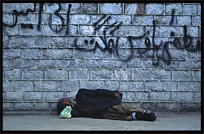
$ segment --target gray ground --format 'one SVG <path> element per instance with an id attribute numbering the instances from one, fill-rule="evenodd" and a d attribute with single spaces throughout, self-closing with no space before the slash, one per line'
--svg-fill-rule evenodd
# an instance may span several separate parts
<path id="1" fill-rule="evenodd" d="M 90 130 L 118 131 L 128 130 L 129 131 L 133 130 L 135 131 L 139 130 L 140 131 L 145 130 L 143 131 L 155 130 L 159 131 L 160 130 L 164 131 L 175 130 L 181 130 L 185 131 L 194 130 L 194 131 L 201 130 L 201 117 L 200 113 L 194 113 L 188 114 L 190 113 L 178 114 L 173 113 L 171 114 L 158 114 L 158 117 L 156 121 L 152 122 L 144 121 L 123 121 L 115 120 L 101 119 L 81 118 L 61 119 L 60 120 L 58 115 L 3 115 L 3 131 L 12 130 L 35 130 L 39 131 L 44 130 L 54 131 L 58 130 L 62 131 L 63 130 L 79 131 L 81 130 L 85 131 Z"/>

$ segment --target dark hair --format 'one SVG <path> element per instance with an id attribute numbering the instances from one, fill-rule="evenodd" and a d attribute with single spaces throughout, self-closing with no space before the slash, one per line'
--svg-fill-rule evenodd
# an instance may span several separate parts
<path id="1" fill-rule="evenodd" d="M 57 109 L 59 115 L 63 109 L 67 106 L 71 106 L 71 98 L 63 98 L 59 100 L 57 105 Z M 69 102 L 69 104 L 63 103 L 61 102 L 65 100 L 68 100 Z"/>

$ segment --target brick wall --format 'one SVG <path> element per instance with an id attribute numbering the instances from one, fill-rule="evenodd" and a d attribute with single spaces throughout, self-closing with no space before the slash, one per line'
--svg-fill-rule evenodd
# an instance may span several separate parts
<path id="1" fill-rule="evenodd" d="M 56 105 L 58 100 L 63 97 L 74 97 L 79 88 L 87 88 L 92 89 L 101 88 L 113 90 L 117 89 L 124 94 L 123 100 L 130 104 L 156 111 L 200 111 L 201 97 L 201 3 L 132 3 L 52 3 L 4 3 L 3 7 L 3 108 L 4 112 L 30 111 L 38 111 L 51 112 L 56 111 Z"/>

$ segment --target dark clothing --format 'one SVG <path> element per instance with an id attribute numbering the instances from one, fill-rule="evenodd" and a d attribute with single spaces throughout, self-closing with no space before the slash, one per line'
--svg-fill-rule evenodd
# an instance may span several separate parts
<path id="1" fill-rule="evenodd" d="M 117 91 L 113 91 L 102 89 L 93 90 L 83 89 L 79 89 L 78 93 L 76 95 L 76 103 L 82 107 L 89 108 L 95 110 L 102 110 L 106 109 L 115 105 L 117 105 L 121 103 L 121 99 L 118 98 L 113 94 Z"/>
<path id="2" fill-rule="evenodd" d="M 76 100 L 77 105 L 74 109 L 73 107 L 72 114 L 74 116 L 78 116 L 93 117 L 100 118 L 102 116 L 103 110 L 105 110 L 113 106 L 121 104 L 122 94 L 123 93 L 119 93 L 121 97 L 120 99 L 115 96 L 115 93 L 119 91 L 113 91 L 102 89 L 91 90 L 87 89 L 79 89 L 79 90 L 76 95 L 75 102 Z"/>
<path id="3" fill-rule="evenodd" d="M 121 101 L 122 97 L 122 93 L 121 93 L 117 91 L 113 91 L 102 89 L 91 90 L 87 89 L 79 89 L 74 100 L 70 102 L 74 102 L 73 104 L 71 113 L 73 117 L 82 117 L 101 118 L 105 119 L 122 120 L 136 120 L 134 119 L 141 120 L 146 120 L 153 121 L 157 118 L 156 117 L 154 113 L 144 112 L 148 110 L 145 110 L 141 109 L 134 106 L 131 106 L 126 104 Z"/>

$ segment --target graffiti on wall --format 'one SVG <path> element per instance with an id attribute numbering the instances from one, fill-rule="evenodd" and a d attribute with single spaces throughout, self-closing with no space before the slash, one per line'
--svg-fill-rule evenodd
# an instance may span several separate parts
<path id="1" fill-rule="evenodd" d="M 171 30 L 170 35 L 173 39 L 173 41 L 160 41 L 159 45 L 155 41 L 155 34 L 157 26 L 155 20 L 152 21 L 153 26 L 153 30 L 150 41 L 150 31 L 144 32 L 142 36 L 128 36 L 126 37 L 128 41 L 129 47 L 128 56 L 124 57 L 120 55 L 119 43 L 120 37 L 116 37 L 116 39 L 111 38 L 107 39 L 107 32 L 112 35 L 119 29 L 123 22 L 118 22 L 116 21 L 109 25 L 104 25 L 108 21 L 111 20 L 111 15 L 104 15 L 93 24 L 94 32 L 98 31 L 104 26 L 106 27 L 103 30 L 103 35 L 99 37 L 101 41 L 100 43 L 93 38 L 89 41 L 85 39 L 84 41 L 85 45 L 89 44 L 95 46 L 92 48 L 80 48 L 80 46 L 77 42 L 78 38 L 75 38 L 74 42 L 74 46 L 81 51 L 95 51 L 98 49 L 103 52 L 114 53 L 121 60 L 126 62 L 135 57 L 133 55 L 136 51 L 139 55 L 143 55 L 151 50 L 153 52 L 151 57 L 152 59 L 152 64 L 155 66 L 159 66 L 160 61 L 162 61 L 168 65 L 170 65 L 172 60 L 171 54 L 169 50 L 169 46 L 172 45 L 177 49 L 186 50 L 190 52 L 195 52 L 201 50 L 201 42 L 199 39 L 195 41 L 195 38 L 187 34 L 188 30 L 186 25 L 183 26 L 183 37 L 175 37 L 175 33 Z M 60 13 L 61 9 L 61 4 L 57 2 L 58 6 L 58 9 L 54 11 L 54 15 L 58 17 L 61 23 L 59 27 L 55 26 L 51 24 L 52 14 L 49 17 L 49 26 L 51 30 L 57 33 L 61 33 L 62 29 L 66 28 L 65 35 L 70 35 L 69 25 L 70 11 L 73 4 L 68 4 L 67 10 L 66 25 L 65 20 Z M 8 27 L 15 27 L 18 22 L 18 16 L 27 16 L 29 13 L 36 12 L 36 3 L 34 3 L 34 9 L 27 9 L 26 12 L 14 10 L 12 12 L 15 20 L 13 24 L 7 24 L 3 22 L 3 26 Z M 41 28 L 41 23 L 42 17 L 41 17 L 43 10 L 43 5 L 46 3 L 40 3 L 39 6 L 38 19 L 38 23 L 37 28 L 40 32 Z M 133 47 L 136 40 L 141 40 L 139 39 L 144 39 L 144 44 L 146 48 L 140 49 L 136 49 Z M 175 15 L 175 9 L 172 10 L 171 19 L 168 25 L 172 26 L 174 21 Z M 21 24 L 21 28 L 26 28 L 33 29 L 33 24 Z M 47 5 L 51 6 L 53 3 Z M 102 42 L 104 44 L 99 44 Z M 162 51 L 162 53 L 158 52 Z"/>

